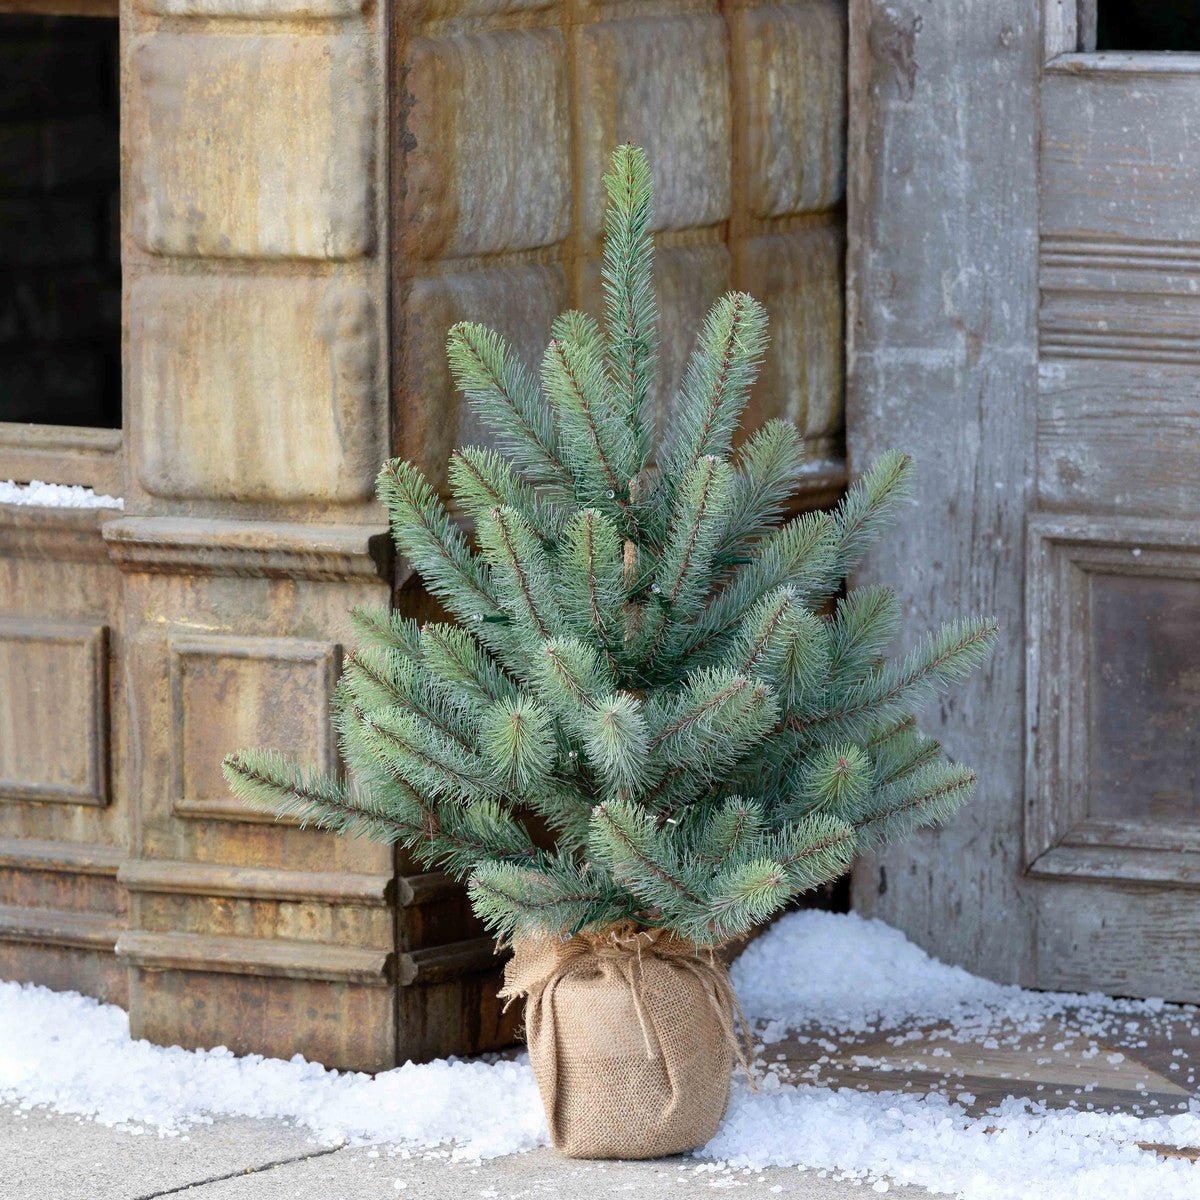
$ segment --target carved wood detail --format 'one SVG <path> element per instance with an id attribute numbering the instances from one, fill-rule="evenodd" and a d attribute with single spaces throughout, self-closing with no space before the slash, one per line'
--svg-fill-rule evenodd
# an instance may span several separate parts
<path id="1" fill-rule="evenodd" d="M 286 578 L 324 581 L 389 580 L 394 556 L 390 536 L 372 526 L 303 525 L 290 523 L 178 518 L 125 518 L 107 521 L 102 530 L 111 558 L 122 570 L 160 574 L 221 575 L 250 578 Z"/>
<path id="2" fill-rule="evenodd" d="M 1034 515 L 1028 526 L 1028 653 L 1025 847 L 1027 867 L 1038 875 L 1096 877 L 1104 863 L 1113 879 L 1172 882 L 1191 886 L 1197 877 L 1197 835 L 1161 819 L 1095 820 L 1090 811 L 1093 762 L 1089 740 L 1097 736 L 1094 714 L 1090 581 L 1095 574 L 1151 580 L 1164 578 L 1190 580 L 1200 591 L 1200 532 L 1193 522 L 1133 518 L 1101 519 L 1090 516 Z M 1150 857 L 1156 874 L 1146 874 Z M 1147 788 L 1162 782 L 1147 778 Z"/>
<path id="3" fill-rule="evenodd" d="M 0 692 L 6 701 L 0 708 L 0 801 L 36 801 L 105 806 L 109 797 L 109 758 L 108 627 L 98 624 L 0 616 Z"/>
<path id="4" fill-rule="evenodd" d="M 338 757 L 328 709 L 341 664 L 341 648 L 338 644 L 290 638 L 249 638 L 225 636 L 175 636 L 168 641 L 171 700 L 173 810 L 178 816 L 274 824 L 282 820 L 273 813 L 253 809 L 230 795 L 218 768 L 225 753 L 255 740 L 298 756 L 326 773 L 338 770 Z M 284 818 L 284 824 L 300 824 Z"/>

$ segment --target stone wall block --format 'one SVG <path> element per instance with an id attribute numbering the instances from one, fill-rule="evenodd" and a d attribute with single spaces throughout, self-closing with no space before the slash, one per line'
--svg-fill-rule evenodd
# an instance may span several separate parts
<path id="1" fill-rule="evenodd" d="M 371 253 L 374 243 L 373 186 L 374 167 L 373 112 L 383 99 L 376 95 L 365 41 L 356 35 L 296 36 L 157 34 L 141 38 L 133 48 L 127 143 L 134 147 L 130 177 L 132 237 L 147 252 L 166 255 L 262 258 L 350 259 Z"/>
<path id="2" fill-rule="evenodd" d="M 601 181 L 614 145 L 629 140 L 645 147 L 655 174 L 655 230 L 709 226 L 728 218 L 731 206 L 730 155 L 731 120 L 728 46 L 724 20 L 715 14 L 602 22 L 579 30 L 581 177 L 578 181 L 586 235 L 597 236 L 602 228 L 604 194 Z"/>
<path id="3" fill-rule="evenodd" d="M 755 426 L 770 418 L 782 416 L 794 422 L 809 440 L 828 439 L 840 431 L 843 420 L 843 302 L 842 279 L 843 235 L 840 226 L 823 226 L 754 239 L 745 248 L 746 289 L 765 305 L 770 319 L 770 340 L 761 379 L 753 394 L 746 425 Z"/>
<path id="4" fill-rule="evenodd" d="M 377 466 L 386 453 L 386 416 L 378 402 L 379 321 L 375 302 L 363 285 L 321 278 L 228 277 L 149 277 L 134 281 L 130 298 L 132 421 L 136 477 L 148 493 L 166 499 L 351 504 L 370 499 Z"/>
<path id="5" fill-rule="evenodd" d="M 406 344 L 399 437 L 400 455 L 423 467 L 436 487 L 444 487 L 446 462 L 452 449 L 462 444 L 489 444 L 494 436 L 479 422 L 453 387 L 446 360 L 446 330 L 459 320 L 478 321 L 497 329 L 536 375 L 554 317 L 569 305 L 565 274 L 559 266 L 510 265 L 483 271 L 414 280 L 405 310 Z"/>
<path id="6" fill-rule="evenodd" d="M 846 17 L 844 4 L 831 0 L 808 0 L 799 4 L 741 10 L 736 16 L 737 27 L 734 40 L 736 67 L 744 99 L 748 203 L 755 216 L 766 218 L 827 208 L 842 200 L 845 184 L 846 71 Z"/>
<path id="7" fill-rule="evenodd" d="M 400 226 L 401 252 L 418 258 L 478 255 L 540 247 L 560 242 L 567 235 L 570 209 L 569 119 L 565 44 L 558 30 L 535 30 L 420 39 L 411 48 L 406 87 L 408 95 L 405 211 Z"/>

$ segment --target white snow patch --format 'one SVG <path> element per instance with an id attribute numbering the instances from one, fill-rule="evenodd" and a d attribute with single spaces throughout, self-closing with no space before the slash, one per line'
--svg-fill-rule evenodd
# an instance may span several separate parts
<path id="1" fill-rule="evenodd" d="M 394 1145 L 401 1156 L 432 1151 L 472 1160 L 519 1152 L 547 1143 L 541 1103 L 526 1058 L 408 1064 L 374 1077 L 328 1070 L 297 1057 L 289 1061 L 235 1056 L 225 1049 L 194 1053 L 130 1040 L 126 1013 L 72 993 L 0 982 L 0 1102 L 82 1115 L 112 1126 L 170 1136 L 219 1115 L 286 1119 L 307 1127 L 325 1145 L 346 1141 Z M 1029 1195 L 1067 1200 L 1104 1196 L 1132 1200 L 1194 1200 L 1200 1193 L 1200 1166 L 1181 1159 L 1158 1159 L 1135 1143 L 1200 1146 L 1200 1103 L 1191 1112 L 1161 1117 L 1049 1109 L 1029 1099 L 1009 1100 L 979 1117 L 945 1096 L 862 1092 L 780 1082 L 777 1062 L 760 1061 L 760 1091 L 736 1082 L 728 1115 L 695 1169 L 721 1173 L 793 1165 L 884 1189 L 892 1183 L 910 1183 L 967 1200 L 1025 1200 Z M 890 1028 L 914 1019 L 939 1021 L 939 1036 L 1010 1038 L 1014 1028 L 1057 1014 L 1073 1029 L 1105 1016 L 1111 1034 L 1114 1014 L 1163 1012 L 1162 1002 L 1038 994 L 990 983 L 933 960 L 889 927 L 857 917 L 803 912 L 783 919 L 749 949 L 734 968 L 734 980 L 758 1030 L 805 1026 L 824 1050 L 828 1038 Z M 909 1030 L 890 1040 L 910 1047 L 925 1035 Z M 1196 1013 L 1174 1009 L 1189 1027 Z"/>
<path id="2" fill-rule="evenodd" d="M 106 495 L 97 495 L 92 488 L 73 485 L 50 484 L 35 480 L 26 485 L 10 481 L 0 481 L 0 504 L 5 504 L 65 508 L 123 508 L 123 499 Z"/>
<path id="3" fill-rule="evenodd" d="M 85 1115 L 115 1128 L 148 1126 L 170 1136 L 218 1115 L 289 1120 L 309 1128 L 323 1144 L 380 1142 L 419 1148 L 455 1144 L 455 1157 L 479 1159 L 526 1150 L 545 1143 L 546 1127 L 539 1096 L 527 1061 L 441 1061 L 419 1066 L 411 1064 L 377 1075 L 328 1070 L 299 1056 L 287 1061 L 254 1055 L 238 1057 L 225 1048 L 196 1052 L 131 1040 L 125 1011 L 73 993 L 54 993 L 40 986 L 0 983 L 0 1100 L 26 1109 L 44 1105 L 62 1113 Z"/>
<path id="4" fill-rule="evenodd" d="M 1159 1159 L 1135 1146 L 1140 1141 L 1193 1146 L 1200 1135 L 1200 1118 L 1194 1113 L 1151 1119 L 1115 1114 L 1048 1111 L 1029 1101 L 1008 1101 L 983 1117 L 970 1117 L 962 1107 L 941 1097 L 779 1085 L 772 1076 L 756 1095 L 743 1084 L 735 1087 L 729 1111 L 715 1138 L 700 1153 L 738 1167 L 801 1165 L 844 1180 L 875 1181 L 884 1179 L 970 1200 L 1092 1200 L 1098 1196 L 1124 1200 L 1195 1200 L 1200 1194 L 1200 1166 L 1182 1159 Z"/>
<path id="5" fill-rule="evenodd" d="M 732 969 L 732 981 L 744 1009 L 757 1019 L 775 1022 L 787 1029 L 811 1024 L 828 1030 L 861 1031 L 910 1019 L 942 1018 L 964 1003 L 1001 1001 L 1007 989 L 931 958 L 895 929 L 854 914 L 804 912 L 785 917 L 746 949 Z"/>

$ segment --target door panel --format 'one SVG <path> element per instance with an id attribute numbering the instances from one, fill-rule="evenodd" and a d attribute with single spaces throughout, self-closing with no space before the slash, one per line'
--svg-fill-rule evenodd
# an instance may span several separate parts
<path id="1" fill-rule="evenodd" d="M 1088 820 L 1134 820 L 1155 826 L 1199 821 L 1197 774 L 1200 766 L 1200 585 L 1197 580 L 1092 572 L 1089 581 L 1088 689 L 1091 702 L 1089 715 Z"/>
<path id="2" fill-rule="evenodd" d="M 919 0 L 852 0 L 848 285 L 848 440 L 854 469 L 889 444 L 912 450 L 918 468 L 917 505 L 896 536 L 875 550 L 857 580 L 895 585 L 907 614 L 927 625 L 961 610 L 995 613 L 1002 639 L 989 670 L 922 716 L 922 727 L 980 772 L 979 797 L 953 822 L 867 860 L 854 875 L 855 907 L 893 923 L 938 956 L 1005 981 L 1200 1001 L 1200 833 L 1196 729 L 1200 698 L 1200 55 L 1077 53 L 1097 26 L 1074 0 L 995 0 L 987 4 L 929 6 Z"/>
<path id="3" fill-rule="evenodd" d="M 1200 524 L 1200 202 L 1200 55 L 1068 54 L 1051 61 L 1044 71 L 1040 168 L 1038 495 L 1029 523 L 1027 584 L 1028 706 L 1026 845 L 1029 880 L 1037 895 L 1036 984 L 1200 999 L 1200 975 L 1190 957 L 1175 950 L 1200 936 Z"/>

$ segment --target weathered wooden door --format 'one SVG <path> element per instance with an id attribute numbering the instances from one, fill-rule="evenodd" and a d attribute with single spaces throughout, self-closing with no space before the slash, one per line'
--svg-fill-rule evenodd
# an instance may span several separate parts
<path id="1" fill-rule="evenodd" d="M 866 868 L 856 883 L 859 904 L 905 927 L 933 950 L 986 973 L 1039 986 L 1200 1000 L 1200 589 L 1200 55 L 1163 42 L 1188 27 L 1151 19 L 1139 32 L 1101 8 L 1058 0 L 943 9 L 860 1 L 851 31 L 858 70 L 852 105 L 851 290 L 851 451 L 915 437 L 917 462 L 929 468 L 914 531 L 873 570 L 900 580 L 910 606 L 931 620 L 965 607 L 997 611 L 1005 636 L 989 680 L 935 716 L 953 752 L 979 765 L 984 785 L 968 819 Z M 885 244 L 906 219 L 914 223 L 906 247 Z M 1113 6 L 1160 16 L 1176 5 Z"/>

